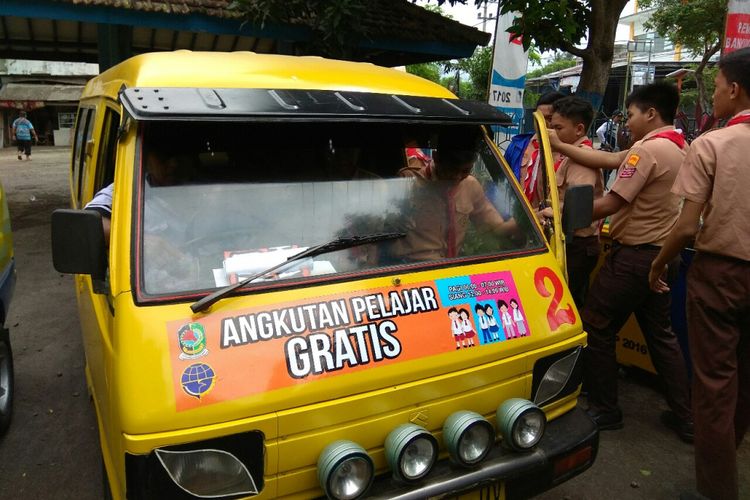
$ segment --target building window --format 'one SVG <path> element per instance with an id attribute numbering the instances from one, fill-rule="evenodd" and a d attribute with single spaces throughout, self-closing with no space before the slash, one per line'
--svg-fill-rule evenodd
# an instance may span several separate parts
<path id="1" fill-rule="evenodd" d="M 75 121 L 75 112 L 62 112 L 58 114 L 58 123 L 60 129 L 69 128 L 73 128 Z"/>

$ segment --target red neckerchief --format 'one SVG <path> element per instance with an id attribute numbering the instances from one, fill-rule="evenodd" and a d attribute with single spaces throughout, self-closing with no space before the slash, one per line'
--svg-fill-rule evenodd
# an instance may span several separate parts
<path id="1" fill-rule="evenodd" d="M 560 154 L 560 158 L 554 163 L 554 170 L 556 173 L 559 169 L 561 165 L 567 158 L 566 156 Z M 590 139 L 586 138 L 577 146 L 580 147 L 586 146 L 591 148 L 593 145 L 592 141 Z"/>
<path id="2" fill-rule="evenodd" d="M 531 164 L 527 169 L 526 176 L 524 180 L 524 193 L 528 200 L 532 200 L 536 189 L 536 182 L 532 182 L 535 178 L 534 171 L 537 167 L 537 163 L 539 154 L 539 142 L 535 137 L 531 142 L 533 149 L 531 156 Z"/>
<path id="3" fill-rule="evenodd" d="M 457 249 L 456 210 L 455 193 L 456 195 L 460 183 L 458 183 L 447 192 L 448 229 L 447 232 L 447 258 L 453 258 L 457 256 Z"/>
<path id="4" fill-rule="evenodd" d="M 650 140 L 658 138 L 664 138 L 669 140 L 676 144 L 680 149 L 684 149 L 686 142 L 684 137 L 681 133 L 676 130 L 667 130 L 653 135 L 645 140 Z"/>
<path id="5" fill-rule="evenodd" d="M 431 157 L 427 156 L 422 150 L 421 148 L 407 148 L 406 150 L 407 154 L 407 158 L 414 157 L 421 161 L 425 165 L 429 165 L 432 161 Z"/>
<path id="6" fill-rule="evenodd" d="M 456 210 L 455 195 L 458 189 L 459 183 L 447 191 L 446 195 L 448 224 L 446 239 L 447 246 L 446 257 L 452 258 L 457 256 L 456 218 L 455 213 Z M 425 177 L 430 180 L 433 180 L 432 164 L 430 164 L 425 167 Z"/>
<path id="7" fill-rule="evenodd" d="M 727 122 L 726 127 L 727 127 L 742 123 L 750 123 L 750 113 L 746 113 L 744 114 L 740 114 L 735 116 Z"/>

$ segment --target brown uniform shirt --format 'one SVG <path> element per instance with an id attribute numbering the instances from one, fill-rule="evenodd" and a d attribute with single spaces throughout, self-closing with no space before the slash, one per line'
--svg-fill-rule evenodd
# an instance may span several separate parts
<path id="1" fill-rule="evenodd" d="M 433 173 L 427 168 L 415 177 L 413 192 L 408 213 L 404 222 L 406 236 L 395 241 L 392 247 L 393 255 L 409 260 L 421 261 L 445 258 L 449 256 L 449 231 L 454 234 L 456 253 L 460 252 L 468 225 L 470 220 L 481 227 L 492 230 L 500 227 L 505 222 L 490 201 L 486 198 L 483 188 L 477 179 L 470 175 L 450 189 L 448 183 L 436 180 Z"/>
<path id="2" fill-rule="evenodd" d="M 750 195 L 750 123 L 738 123 L 738 124 L 710 131 L 697 138 L 693 143 L 672 189 L 673 193 L 688 200 L 698 203 L 705 203 L 703 214 L 703 224 L 697 236 L 695 246 L 696 250 L 732 257 L 750 262 L 750 212 L 747 208 Z M 737 115 L 750 114 L 750 110 L 746 110 Z"/>
<path id="3" fill-rule="evenodd" d="M 651 138 L 657 134 L 674 130 L 673 126 L 666 126 L 650 132 L 641 140 L 636 142 L 617 171 L 617 178 L 611 189 L 629 203 L 612 216 L 610 222 L 610 234 L 613 239 L 625 245 L 634 245 L 649 244 L 661 246 L 678 219 L 680 208 L 680 198 L 670 192 L 678 171 L 689 149 L 686 143 L 683 148 L 666 138 Z"/>
<path id="4" fill-rule="evenodd" d="M 556 172 L 556 178 L 559 197 L 561 204 L 564 202 L 565 194 L 569 186 L 580 185 L 591 185 L 594 189 L 594 198 L 595 200 L 603 196 L 603 176 L 600 170 L 591 169 L 583 166 L 566 157 L 562 157 L 561 162 Z M 580 237 L 585 237 L 594 236 L 599 234 L 599 221 L 594 221 L 590 227 L 575 230 L 574 235 Z M 590 143 L 584 144 L 588 137 L 583 136 L 574 144 L 579 147 L 591 149 Z"/>

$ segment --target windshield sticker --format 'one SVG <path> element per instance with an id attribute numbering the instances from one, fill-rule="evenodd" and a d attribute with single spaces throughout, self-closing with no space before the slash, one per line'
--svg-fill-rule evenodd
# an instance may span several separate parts
<path id="1" fill-rule="evenodd" d="M 178 411 L 290 386 L 324 377 L 492 344 L 530 335 L 523 307 L 510 271 L 439 280 L 397 288 L 390 287 L 341 294 L 304 301 L 233 311 L 229 314 L 209 314 L 197 320 L 174 321 L 167 324 L 174 378 Z M 204 362 L 194 363 L 198 356 Z"/>
<path id="2" fill-rule="evenodd" d="M 188 323 L 179 329 L 178 334 L 179 344 L 182 351 L 179 356 L 180 359 L 195 359 L 204 356 L 209 353 L 206 347 L 206 338 L 203 326 L 199 323 Z"/>
<path id="3" fill-rule="evenodd" d="M 457 349 L 472 347 L 476 345 L 474 338 L 478 331 L 482 334 L 476 337 L 479 344 L 486 344 L 528 336 L 530 333 L 517 290 L 510 271 L 453 278 L 435 281 L 444 306 L 451 306 L 447 314 L 451 320 L 451 330 Z"/>
<path id="4" fill-rule="evenodd" d="M 203 363 L 196 363 L 185 368 L 180 377 L 180 384 L 185 393 L 189 396 L 199 400 L 213 389 L 216 377 L 213 369 L 210 365 Z"/>

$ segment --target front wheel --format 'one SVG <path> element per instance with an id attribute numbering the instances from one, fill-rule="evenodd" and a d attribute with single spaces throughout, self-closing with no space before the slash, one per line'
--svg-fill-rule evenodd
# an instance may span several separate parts
<path id="1" fill-rule="evenodd" d="M 5 433 L 10 423 L 12 411 L 13 395 L 13 386 L 14 382 L 12 354 L 10 342 L 9 333 L 7 329 L 2 329 L 0 332 L 0 436 Z"/>

